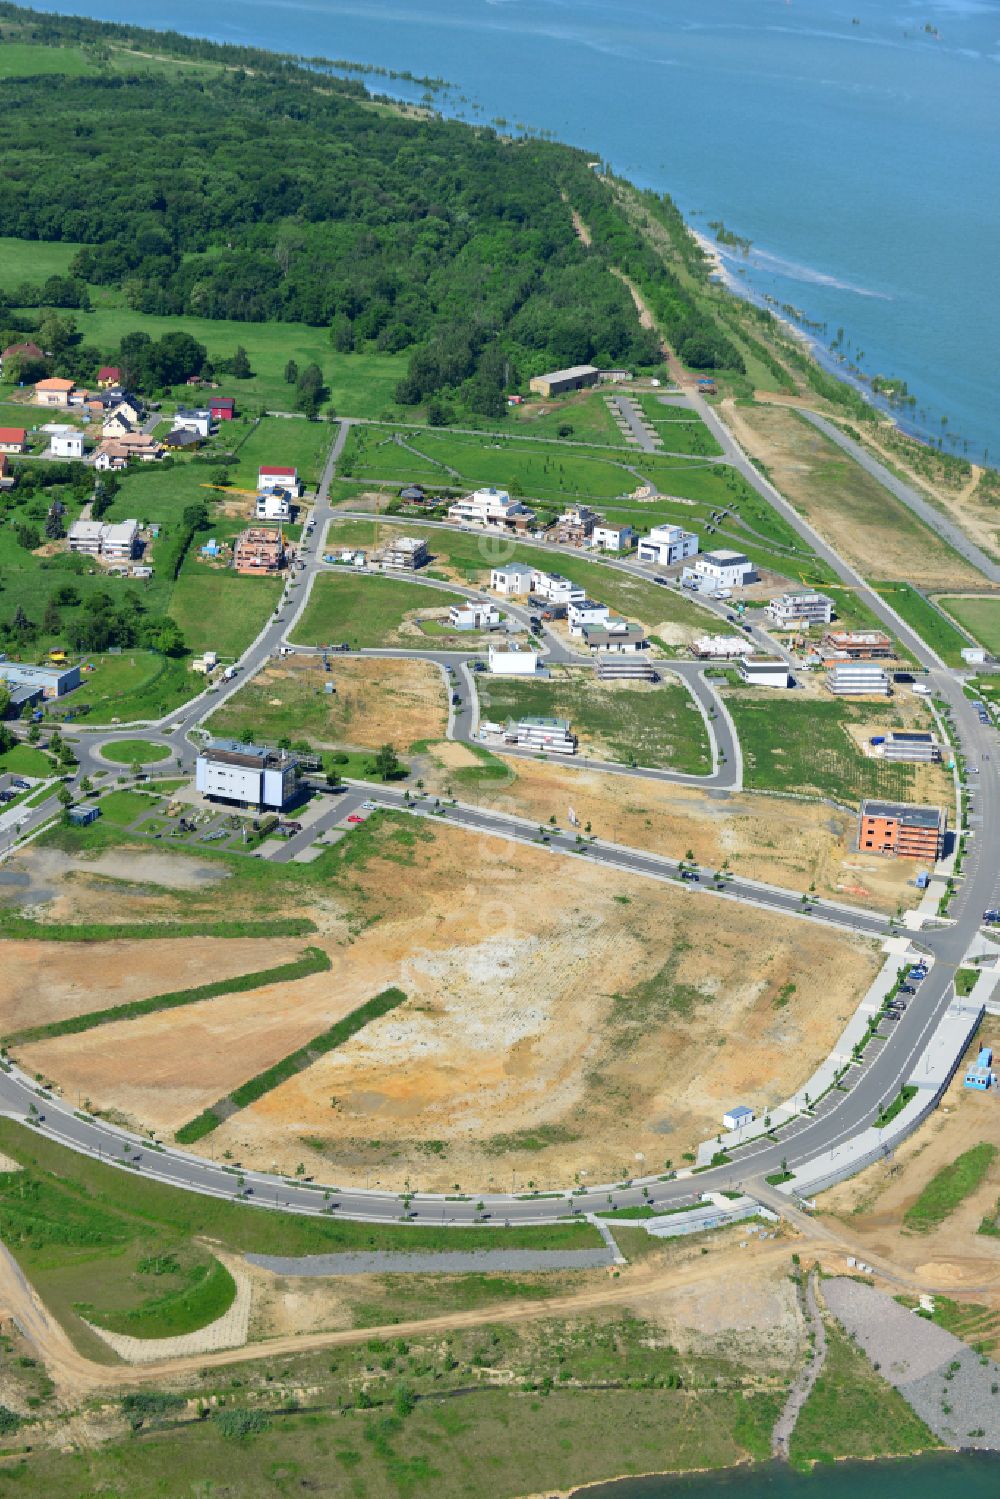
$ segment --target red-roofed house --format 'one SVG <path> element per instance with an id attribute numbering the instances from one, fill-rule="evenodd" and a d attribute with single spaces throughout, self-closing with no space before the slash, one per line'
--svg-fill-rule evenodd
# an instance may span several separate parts
<path id="1" fill-rule="evenodd" d="M 27 451 L 27 433 L 25 429 L 4 427 L 0 429 L 0 453 L 7 454 L 11 453 L 20 454 Z"/>
<path id="2" fill-rule="evenodd" d="M 122 372 L 119 367 L 109 366 L 104 366 L 99 369 L 98 376 L 98 386 L 103 389 L 121 385 L 122 381 Z"/>
<path id="3" fill-rule="evenodd" d="M 266 492 L 271 492 L 278 489 L 284 490 L 297 497 L 301 494 L 301 487 L 298 478 L 297 471 L 294 467 L 272 466 L 260 466 L 258 474 L 258 490 Z"/>
<path id="4" fill-rule="evenodd" d="M 54 377 L 37 382 L 35 386 L 35 400 L 38 405 L 54 407 L 68 407 L 71 393 L 75 387 L 75 382 L 68 379 Z"/>
<path id="5" fill-rule="evenodd" d="M 43 352 L 34 342 L 23 342 L 13 344 L 5 348 L 0 355 L 0 372 L 6 362 L 13 359 L 43 360 L 45 357 Z"/>
<path id="6" fill-rule="evenodd" d="M 211 397 L 208 404 L 211 416 L 214 421 L 231 420 L 235 417 L 235 402 L 234 398 L 223 396 Z"/>

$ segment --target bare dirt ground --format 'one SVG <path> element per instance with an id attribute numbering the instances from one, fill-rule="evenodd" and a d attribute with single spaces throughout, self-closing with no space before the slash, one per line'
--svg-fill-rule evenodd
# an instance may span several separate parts
<path id="1" fill-rule="evenodd" d="M 235 1086 L 305 1043 L 376 992 L 395 984 L 409 996 L 402 1005 L 223 1125 L 203 1144 L 207 1153 L 229 1149 L 243 1162 L 293 1171 L 298 1163 L 338 1180 L 442 1187 L 535 1180 L 564 1182 L 582 1169 L 599 1179 L 632 1171 L 636 1151 L 654 1165 L 695 1148 L 736 1095 L 762 1107 L 787 1095 L 825 1054 L 878 965 L 868 944 L 791 920 L 728 907 L 721 923 L 717 902 L 664 885 L 555 860 L 548 852 L 442 827 L 414 847 L 410 865 L 375 860 L 356 874 L 368 909 L 382 916 L 352 937 L 325 912 L 319 940 L 331 954 L 332 971 L 22 1048 L 22 1062 L 65 1088 L 157 1132 L 170 1132 Z"/>
<path id="2" fill-rule="evenodd" d="M 862 574 L 870 574 L 876 557 L 879 578 L 905 580 L 927 588 L 982 585 L 983 577 L 916 520 L 908 509 L 827 439 L 784 405 L 738 407 L 729 399 L 721 403 L 720 413 L 740 443 L 754 459 L 762 461 L 777 487 L 804 517 Z"/>
<path id="3" fill-rule="evenodd" d="M 387 742 L 404 748 L 414 741 L 443 735 L 447 721 L 446 693 L 440 672 L 431 662 L 370 659 L 336 659 L 329 674 L 318 659 L 294 656 L 268 666 L 214 715 L 210 727 L 219 734 L 240 733 L 242 725 L 251 724 L 262 736 L 303 738 L 318 748 L 338 747 L 375 748 Z M 324 692 L 327 683 L 335 685 L 335 694 Z"/>
<path id="4" fill-rule="evenodd" d="M 304 944 L 302 939 L 231 939 L 205 938 L 194 943 L 155 939 L 98 943 L 10 941 L 3 943 L 4 980 L 0 990 L 0 1034 L 73 1016 L 274 966 L 298 956 Z"/>
<path id="5" fill-rule="evenodd" d="M 935 1115 L 897 1151 L 891 1161 L 878 1164 L 823 1194 L 818 1201 L 823 1221 L 836 1227 L 835 1218 L 866 1252 L 877 1255 L 920 1280 L 931 1282 L 949 1294 L 975 1293 L 974 1300 L 1000 1307 L 1000 1239 L 976 1232 L 984 1217 L 995 1214 L 1000 1194 L 1000 1165 L 994 1163 L 982 1185 L 965 1199 L 934 1231 L 916 1234 L 903 1225 L 903 1217 L 929 1180 L 965 1151 L 987 1140 L 996 1143 L 1000 1129 L 1000 1105 L 992 1093 L 982 1094 L 963 1088 L 960 1071 Z M 988 1016 L 976 1043 L 1000 1045 L 1000 1021 Z"/>
<path id="6" fill-rule="evenodd" d="M 176 909 L 175 892 L 209 891 L 228 877 L 228 870 L 207 860 L 178 853 L 159 853 L 144 845 L 74 855 L 35 844 L 28 847 L 4 864 L 1 891 L 4 904 L 15 906 L 21 916 L 41 916 L 47 920 L 107 921 L 137 919 L 152 919 Z M 115 915 L 122 901 L 128 902 Z"/>
<path id="7" fill-rule="evenodd" d="M 725 794 L 664 782 L 641 782 L 575 766 L 571 769 L 546 761 L 510 760 L 510 782 L 452 785 L 460 800 L 546 823 L 553 814 L 565 828 L 569 806 L 599 838 L 680 858 L 690 849 L 699 863 L 717 868 L 727 857 L 736 873 L 801 891 L 813 883 L 821 897 L 858 900 L 887 912 L 914 903 L 920 894 L 907 882 L 913 876 L 909 864 L 861 854 L 855 849 L 856 819 L 826 804 L 749 792 Z M 447 752 L 437 745 L 420 760 L 419 772 L 435 795 L 452 783 L 448 770 L 462 767 L 437 763 Z"/>

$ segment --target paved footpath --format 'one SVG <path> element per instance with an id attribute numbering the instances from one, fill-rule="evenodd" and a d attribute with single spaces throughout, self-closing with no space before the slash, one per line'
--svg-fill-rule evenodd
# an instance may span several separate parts
<path id="1" fill-rule="evenodd" d="M 424 1253 L 396 1252 L 346 1252 L 300 1257 L 287 1257 L 248 1254 L 246 1258 L 248 1262 L 277 1274 L 293 1276 L 314 1277 L 396 1273 L 404 1274 L 514 1272 L 526 1273 L 603 1268 L 617 1262 L 611 1248 L 557 1251 L 514 1250 L 445 1251 Z"/>

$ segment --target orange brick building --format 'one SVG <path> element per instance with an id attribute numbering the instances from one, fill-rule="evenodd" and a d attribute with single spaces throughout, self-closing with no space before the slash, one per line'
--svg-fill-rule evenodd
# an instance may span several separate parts
<path id="1" fill-rule="evenodd" d="M 869 800 L 862 803 L 859 822 L 858 848 L 863 852 L 872 852 L 934 863 L 941 856 L 946 826 L 946 812 L 940 808 Z"/>
<path id="2" fill-rule="evenodd" d="M 266 575 L 280 570 L 284 561 L 284 547 L 282 531 L 263 527 L 250 527 L 241 533 L 234 545 L 233 564 L 236 572 L 243 575 Z"/>

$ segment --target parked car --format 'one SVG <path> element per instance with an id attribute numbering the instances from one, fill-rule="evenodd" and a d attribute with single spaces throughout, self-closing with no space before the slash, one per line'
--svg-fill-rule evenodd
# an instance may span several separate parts
<path id="1" fill-rule="evenodd" d="M 687 870 L 682 870 L 680 873 L 680 878 L 685 881 L 694 882 L 700 882 L 700 876 L 697 871 Z"/>
<path id="2" fill-rule="evenodd" d="M 900 986 L 896 993 L 901 994 L 912 995 L 916 993 L 916 989 L 913 985 L 905 984 Z"/>
<path id="3" fill-rule="evenodd" d="M 372 800 L 367 800 L 362 803 L 362 809 L 370 811 L 376 809 L 377 803 Z"/>
<path id="4" fill-rule="evenodd" d="M 349 824 L 361 824 L 364 820 L 359 814 L 350 814 L 346 819 Z"/>
<path id="5" fill-rule="evenodd" d="M 654 576 L 653 581 L 657 584 L 665 586 L 668 586 L 669 580 L 661 576 Z"/>

